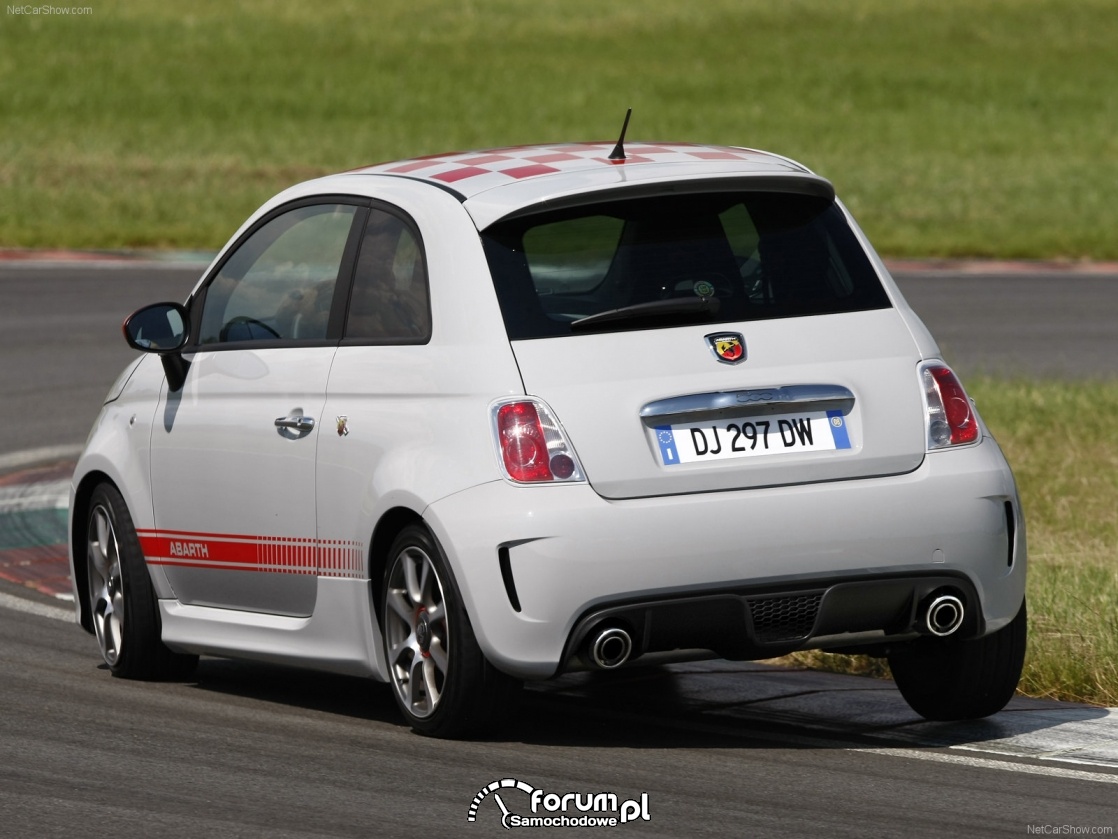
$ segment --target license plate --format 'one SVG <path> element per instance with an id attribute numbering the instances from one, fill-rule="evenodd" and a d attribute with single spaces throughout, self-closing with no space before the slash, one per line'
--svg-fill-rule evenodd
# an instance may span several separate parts
<path id="1" fill-rule="evenodd" d="M 715 422 L 678 424 L 658 426 L 654 429 L 662 461 L 666 465 L 803 452 L 851 449 L 845 418 L 840 410 L 774 415 L 744 419 L 725 419 Z"/>

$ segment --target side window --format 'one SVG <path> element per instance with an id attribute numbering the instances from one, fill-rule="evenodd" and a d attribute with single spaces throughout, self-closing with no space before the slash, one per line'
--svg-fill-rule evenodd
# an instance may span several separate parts
<path id="1" fill-rule="evenodd" d="M 346 338 L 393 342 L 422 342 L 430 338 L 431 324 L 426 267 L 421 244 L 412 228 L 400 218 L 375 208 L 370 213 L 359 251 L 345 334 Z"/>
<path id="2" fill-rule="evenodd" d="M 355 212 L 355 206 L 330 204 L 300 207 L 276 217 L 259 229 L 237 248 L 208 286 L 201 319 L 200 344 L 263 340 L 312 340 L 325 338 L 336 281 Z"/>

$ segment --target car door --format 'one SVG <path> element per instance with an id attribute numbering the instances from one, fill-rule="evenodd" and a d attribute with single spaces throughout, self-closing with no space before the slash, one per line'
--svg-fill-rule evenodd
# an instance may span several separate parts
<path id="1" fill-rule="evenodd" d="M 161 567 L 177 599 L 186 604 L 295 616 L 310 615 L 314 609 L 320 546 L 316 535 L 315 464 L 327 380 L 340 335 L 356 230 L 362 226 L 367 209 L 341 199 L 319 199 L 281 208 L 250 229 L 199 292 L 191 308 L 193 346 L 183 351 L 189 365 L 182 388 L 171 392 L 165 385 L 151 443 L 152 494 L 157 533 L 144 541 L 149 563 Z"/>

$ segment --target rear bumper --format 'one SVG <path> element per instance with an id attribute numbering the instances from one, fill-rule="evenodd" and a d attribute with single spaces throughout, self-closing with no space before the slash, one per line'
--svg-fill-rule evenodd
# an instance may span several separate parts
<path id="1" fill-rule="evenodd" d="M 587 631 L 604 615 L 630 620 L 650 604 L 673 619 L 654 618 L 657 648 L 685 647 L 723 631 L 724 643 L 704 645 L 727 657 L 768 657 L 790 649 L 865 644 L 911 630 L 897 617 L 884 622 L 870 616 L 895 610 L 878 597 L 827 594 L 833 588 L 910 580 L 913 592 L 925 590 L 923 580 L 956 580 L 969 601 L 967 635 L 998 630 L 1015 616 L 1024 596 L 1026 555 L 1024 529 L 1012 475 L 995 443 L 990 438 L 971 448 L 930 453 L 915 472 L 891 477 L 776 488 L 619 501 L 604 500 L 587 485 L 520 487 L 496 481 L 435 502 L 424 515 L 446 551 L 482 649 L 498 668 L 525 678 L 548 678 L 563 669 Z M 800 596 L 813 591 L 842 602 L 841 608 L 817 609 L 818 620 L 803 637 L 769 638 L 759 647 L 748 599 L 768 595 Z M 887 603 L 906 597 L 894 587 Z"/>
<path id="2" fill-rule="evenodd" d="M 777 657 L 806 647 L 854 649 L 914 638 L 921 634 L 947 634 L 962 639 L 980 636 L 986 629 L 973 585 L 964 574 L 888 574 L 860 578 L 856 576 L 831 577 L 792 587 L 746 586 L 738 590 L 625 602 L 592 610 L 582 616 L 568 640 L 564 661 L 569 668 L 621 665 L 595 665 L 593 650 L 602 632 L 624 632 L 632 651 L 625 659 L 688 657 L 705 650 L 729 660 L 748 660 Z M 948 633 L 928 628 L 927 608 L 942 597 L 954 597 L 963 607 Z"/>

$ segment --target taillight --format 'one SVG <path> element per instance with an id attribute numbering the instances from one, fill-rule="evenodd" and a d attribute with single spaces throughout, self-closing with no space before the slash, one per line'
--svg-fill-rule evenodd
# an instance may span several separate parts
<path id="1" fill-rule="evenodd" d="M 958 378 L 950 368 L 941 364 L 927 364 L 920 369 L 927 407 L 927 445 L 930 450 L 976 442 L 980 435 L 978 420 L 971 403 Z"/>
<path id="2" fill-rule="evenodd" d="M 550 409 L 539 400 L 521 399 L 495 404 L 492 413 L 496 443 L 501 464 L 507 476 L 514 481 L 528 483 L 580 481 L 584 479 L 579 463 L 565 434 Z"/>

